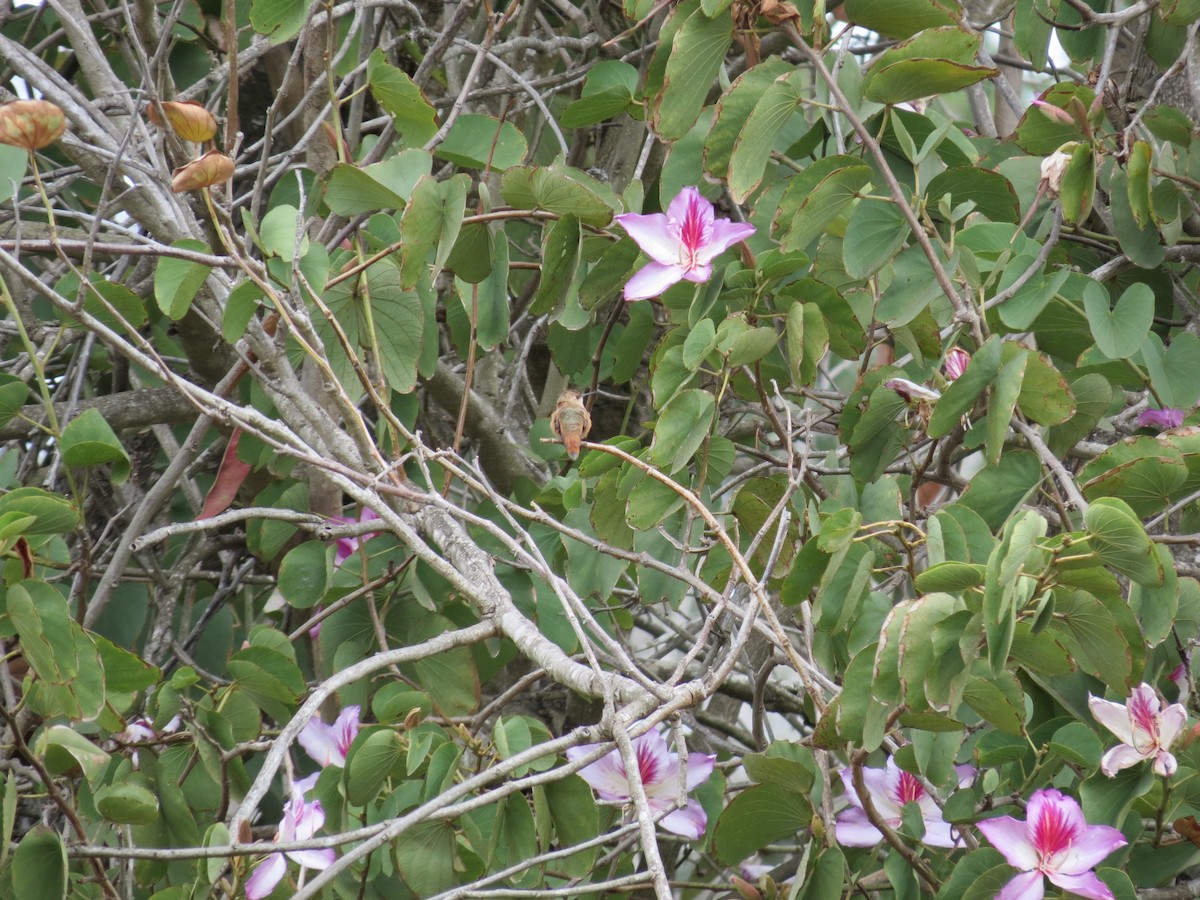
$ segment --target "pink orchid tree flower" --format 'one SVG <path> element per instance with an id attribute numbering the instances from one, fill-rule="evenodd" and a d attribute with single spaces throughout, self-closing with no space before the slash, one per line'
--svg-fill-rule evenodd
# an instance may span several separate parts
<path id="1" fill-rule="evenodd" d="M 652 730 L 633 740 L 632 745 L 637 758 L 639 772 L 651 813 L 657 814 L 674 807 L 678 801 L 680 756 L 670 751 L 666 741 L 657 730 Z M 605 756 L 581 769 L 578 774 L 606 801 L 628 803 L 632 795 L 623 761 L 618 750 L 614 749 Z M 706 814 L 697 801 L 689 799 L 683 808 L 673 810 L 659 821 L 664 829 L 691 840 L 698 840 L 705 832 L 707 825 Z M 690 792 L 703 783 L 712 775 L 716 756 L 694 752 L 687 756 L 685 778 L 686 791 Z M 598 748 L 598 743 L 571 748 L 566 751 L 567 758 L 573 761 L 584 757 Z"/>
<path id="2" fill-rule="evenodd" d="M 903 806 L 911 801 L 917 804 L 926 827 L 922 842 L 928 846 L 949 848 L 961 845 L 961 839 L 950 824 L 944 821 L 940 809 L 916 776 L 902 770 L 889 758 L 884 769 L 863 767 L 863 781 L 876 812 L 890 829 L 901 827 Z M 835 837 L 840 845 L 855 847 L 872 847 L 884 840 L 884 835 L 868 818 L 862 800 L 854 786 L 852 770 L 847 768 L 840 771 L 845 791 L 845 795 L 851 806 L 838 814 L 835 824 Z M 959 786 L 965 786 L 973 780 L 976 770 L 970 766 L 958 766 Z"/>
<path id="3" fill-rule="evenodd" d="M 1109 750 L 1101 759 L 1101 771 L 1109 777 L 1144 760 L 1153 760 L 1153 772 L 1168 778 L 1176 772 L 1176 760 L 1168 749 L 1185 727 L 1188 716 L 1185 708 L 1177 702 L 1160 711 L 1160 701 L 1156 691 L 1149 685 L 1144 683 L 1135 688 L 1125 704 L 1116 703 L 1089 695 L 1088 707 L 1098 722 L 1118 737 L 1121 743 Z"/>
<path id="4" fill-rule="evenodd" d="M 1077 801 L 1052 788 L 1034 792 L 1028 804 L 1026 822 L 1007 815 L 978 822 L 978 828 L 1012 866 L 1021 872 L 1005 884 L 996 900 L 1041 900 L 1044 894 L 1043 876 L 1060 888 L 1091 900 L 1114 900 L 1114 894 L 1092 871 L 1108 854 L 1128 843 L 1120 831 L 1110 826 L 1088 824 Z"/>
<path id="5" fill-rule="evenodd" d="M 338 568 L 349 558 L 357 552 L 360 544 L 376 536 L 379 532 L 369 532 L 361 535 L 349 537 L 340 537 L 336 539 L 334 568 Z M 359 517 L 334 516 L 329 520 L 340 524 L 355 524 L 379 519 L 378 515 L 370 508 L 364 508 Z"/>
<path id="6" fill-rule="evenodd" d="M 334 849 L 313 849 L 271 853 L 257 866 L 246 884 L 246 897 L 250 900 L 260 900 L 270 894 L 286 873 L 288 859 L 298 863 L 302 869 L 324 870 L 335 860 L 336 856 Z M 304 794 L 314 786 L 317 776 L 313 775 L 293 783 L 291 799 L 283 806 L 283 815 L 275 838 L 277 842 L 307 841 L 324 825 L 325 814 L 319 801 L 304 801 Z"/>
<path id="7" fill-rule="evenodd" d="M 943 369 L 946 379 L 950 382 L 957 380 L 964 372 L 970 361 L 970 354 L 960 348 L 953 348 L 946 353 L 943 363 Z"/>
<path id="8" fill-rule="evenodd" d="M 632 277 L 624 288 L 624 300 L 635 301 L 658 296 L 669 287 L 683 279 L 699 283 L 706 281 L 712 276 L 712 261 L 728 248 L 754 234 L 754 226 L 714 217 L 714 206 L 694 187 L 686 187 L 670 202 L 667 212 L 643 215 L 631 213 L 616 216 L 616 220 L 652 260 Z"/>
<path id="9" fill-rule="evenodd" d="M 344 767 L 349 749 L 360 729 L 360 706 L 352 705 L 342 710 L 332 725 L 327 724 L 320 718 L 310 719 L 298 736 L 297 740 L 308 755 L 322 767 L 330 766 Z"/>
<path id="10" fill-rule="evenodd" d="M 1137 418 L 1137 427 L 1153 427 L 1162 430 L 1166 430 L 1179 427 L 1183 423 L 1184 413 L 1183 409 L 1166 407 L 1161 409 L 1145 409 L 1140 412 Z"/>
<path id="11" fill-rule="evenodd" d="M 1172 671 L 1168 677 L 1176 685 L 1178 692 L 1178 703 L 1186 707 L 1190 694 L 1190 680 L 1188 668 L 1188 661 L 1185 654 L 1184 660 Z"/>

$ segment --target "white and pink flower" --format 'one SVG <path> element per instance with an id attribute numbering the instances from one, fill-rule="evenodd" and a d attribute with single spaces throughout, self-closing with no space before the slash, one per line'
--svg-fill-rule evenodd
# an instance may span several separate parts
<path id="1" fill-rule="evenodd" d="M 633 739 L 632 745 L 637 758 L 639 773 L 651 812 L 657 814 L 676 806 L 679 795 L 679 769 L 681 760 L 679 754 L 671 752 L 665 739 L 656 729 Z M 614 749 L 605 756 L 580 770 L 579 774 L 605 801 L 629 803 L 631 791 L 624 764 L 618 750 Z M 706 814 L 697 801 L 688 799 L 685 806 L 673 810 L 659 821 L 665 830 L 696 841 L 704 834 L 707 824 Z M 712 774 L 716 756 L 694 752 L 689 754 L 686 763 L 685 784 L 687 793 L 705 782 Z M 569 760 L 577 760 L 594 751 L 599 745 L 591 744 L 568 749 L 566 753 Z"/>
<path id="2" fill-rule="evenodd" d="M 310 719 L 298 736 L 297 740 L 309 756 L 323 767 L 331 765 L 344 768 L 349 749 L 360 729 L 360 706 L 352 705 L 342 710 L 332 725 L 327 724 L 320 718 Z"/>
<path id="3" fill-rule="evenodd" d="M 1125 705 L 1089 696 L 1088 706 L 1096 720 L 1120 739 L 1121 743 L 1109 750 L 1101 759 L 1101 770 L 1110 778 L 1121 770 L 1135 765 L 1144 760 L 1153 760 L 1153 769 L 1156 774 L 1169 778 L 1176 770 L 1176 759 L 1168 750 L 1184 728 L 1188 717 L 1185 708 L 1177 703 L 1162 709 L 1158 695 L 1150 685 L 1144 683 L 1135 688 Z"/>
<path id="4" fill-rule="evenodd" d="M 1052 788 L 1034 792 L 1028 804 L 1026 822 L 1007 816 L 993 818 L 977 823 L 981 832 L 1020 874 L 1010 879 L 997 896 L 997 900 L 1041 900 L 1044 894 L 1044 877 L 1060 888 L 1091 900 L 1114 900 L 1114 894 L 1092 871 L 1108 854 L 1128 843 L 1120 831 L 1110 826 L 1088 824 L 1077 801 Z"/>
<path id="5" fill-rule="evenodd" d="M 712 261 L 728 248 L 754 234 L 756 229 L 752 225 L 715 218 L 713 205 L 694 187 L 684 187 L 669 205 L 667 212 L 643 215 L 632 213 L 617 215 L 616 220 L 652 260 L 635 274 L 625 286 L 624 297 L 627 302 L 655 297 L 682 279 L 700 283 L 708 280 L 712 274 Z"/>
<path id="6" fill-rule="evenodd" d="M 940 809 L 917 777 L 899 768 L 890 758 L 883 769 L 863 767 L 863 781 L 875 811 L 889 828 L 896 829 L 901 825 L 903 807 L 910 802 L 916 803 L 924 820 L 925 832 L 921 842 L 929 846 L 948 848 L 961 845 L 961 839 L 950 824 L 944 821 Z M 871 847 L 884 840 L 884 835 L 869 819 L 853 782 L 852 770 L 848 768 L 840 772 L 845 790 L 845 795 L 851 806 L 838 814 L 835 824 L 835 837 L 840 845 L 855 847 Z M 958 766 L 959 786 L 971 783 L 976 772 L 972 766 Z"/>
<path id="7" fill-rule="evenodd" d="M 288 859 L 298 863 L 302 869 L 324 870 L 335 860 L 336 856 L 334 849 L 313 849 L 271 853 L 259 864 L 246 883 L 246 897 L 250 900 L 260 900 L 270 894 L 286 873 Z M 314 786 L 317 774 L 293 783 L 291 798 L 283 807 L 283 816 L 274 840 L 286 843 L 309 840 L 324 825 L 325 814 L 319 801 L 304 801 L 304 794 Z"/>

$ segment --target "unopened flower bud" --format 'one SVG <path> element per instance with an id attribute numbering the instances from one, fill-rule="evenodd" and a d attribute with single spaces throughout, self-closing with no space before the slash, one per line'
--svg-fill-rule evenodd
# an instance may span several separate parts
<path id="1" fill-rule="evenodd" d="M 1041 165 L 1041 182 L 1048 195 L 1053 198 L 1058 196 L 1067 167 L 1071 160 L 1074 144 L 1067 144 L 1044 159 Z"/>
<path id="2" fill-rule="evenodd" d="M 171 182 L 171 190 L 177 193 L 191 191 L 223 183 L 231 179 L 235 170 L 234 160 L 216 150 L 210 150 L 201 157 L 174 171 Z"/>
<path id="3" fill-rule="evenodd" d="M 44 100 L 17 100 L 0 105 L 0 143 L 18 147 L 30 151 L 41 149 L 56 141 L 64 133 L 66 125 L 65 114 L 61 108 L 55 104 Z"/>
<path id="4" fill-rule="evenodd" d="M 952 382 L 958 379 L 962 375 L 970 361 L 970 355 L 965 351 L 959 348 L 954 348 L 947 352 L 943 365 L 943 370 L 948 381 Z"/>
<path id="5" fill-rule="evenodd" d="M 169 127 L 180 137 L 194 143 L 202 143 L 213 138 L 217 130 L 217 122 L 211 113 L 201 104 L 195 101 L 165 101 L 160 104 L 168 122 L 164 125 L 154 104 L 147 107 L 147 115 L 151 123 L 159 127 Z"/>

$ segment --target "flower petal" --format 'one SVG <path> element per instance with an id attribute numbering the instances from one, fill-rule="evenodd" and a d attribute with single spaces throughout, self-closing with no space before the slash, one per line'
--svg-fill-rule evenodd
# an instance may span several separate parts
<path id="1" fill-rule="evenodd" d="M 1096 866 L 1115 850 L 1127 844 L 1127 840 L 1119 830 L 1111 826 L 1093 825 L 1085 825 L 1082 833 L 1071 844 L 1056 867 L 1059 872 L 1068 875 L 1075 875 L 1084 873 Z"/>
<path id="2" fill-rule="evenodd" d="M 1128 709 L 1125 704 L 1116 703 L 1089 695 L 1088 705 L 1090 710 L 1097 721 L 1115 735 L 1125 744 L 1133 744 L 1133 726 Z"/>
<path id="3" fill-rule="evenodd" d="M 694 800 L 689 800 L 686 807 L 672 812 L 660 820 L 660 825 L 666 830 L 694 841 L 700 839 L 705 833 L 707 822 L 707 816 L 700 804 Z"/>
<path id="4" fill-rule="evenodd" d="M 258 900 L 269 895 L 284 875 L 287 867 L 285 858 L 282 853 L 272 853 L 256 867 L 245 885 L 245 893 L 248 900 Z"/>
<path id="5" fill-rule="evenodd" d="M 1069 875 L 1051 872 L 1047 874 L 1052 883 L 1077 895 L 1095 900 L 1114 900 L 1114 896 L 1110 889 L 1097 876 L 1094 872 L 1089 871 L 1076 875 Z"/>
<path id="6" fill-rule="evenodd" d="M 1044 884 L 1041 872 L 1031 871 L 1019 874 L 1010 880 L 996 896 L 996 900 L 1040 900 L 1044 895 Z"/>
<path id="7" fill-rule="evenodd" d="M 1101 760 L 1101 770 L 1107 777 L 1113 777 L 1120 771 L 1138 764 L 1148 757 L 1130 745 L 1122 743 L 1112 748 L 1104 754 Z"/>
<path id="8" fill-rule="evenodd" d="M 1161 749 L 1156 756 L 1152 771 L 1163 777 L 1169 777 L 1173 776 L 1177 768 L 1177 762 L 1173 754 Z"/>
<path id="9" fill-rule="evenodd" d="M 332 764 L 344 767 L 345 757 L 340 752 L 337 745 L 334 728 L 317 718 L 313 718 L 307 723 L 298 736 L 297 740 L 308 755 L 316 762 L 323 767 Z"/>
<path id="10" fill-rule="evenodd" d="M 295 819 L 295 840 L 301 841 L 310 839 L 323 825 L 325 821 L 325 815 L 322 806 L 318 800 L 310 803 L 302 803 L 298 811 L 293 812 Z"/>
<path id="11" fill-rule="evenodd" d="M 336 860 L 336 852 L 331 848 L 317 849 L 290 851 L 285 855 L 305 868 L 323 870 Z"/>
<path id="12" fill-rule="evenodd" d="M 880 843 L 884 838 L 883 834 L 870 822 L 863 810 L 857 807 L 851 807 L 839 813 L 835 822 L 835 837 L 839 845 L 853 847 L 872 847 Z"/>
<path id="13" fill-rule="evenodd" d="M 624 299 L 629 302 L 658 296 L 669 287 L 683 278 L 686 270 L 682 266 L 675 264 L 667 265 L 652 261 L 638 271 L 626 284 L 624 291 Z"/>
<path id="14" fill-rule="evenodd" d="M 893 760 L 889 758 L 885 769 L 863 767 L 863 782 L 877 813 L 885 820 L 900 818 L 903 805 L 899 799 L 900 770 Z"/>
<path id="15" fill-rule="evenodd" d="M 936 819 L 928 817 L 924 819 L 925 833 L 921 840 L 922 844 L 932 847 L 950 848 L 962 845 L 962 840 L 957 830 L 950 824 L 941 819 L 940 815 Z"/>
<path id="16" fill-rule="evenodd" d="M 1179 703 L 1169 705 L 1159 716 L 1159 745 L 1164 749 L 1168 749 L 1186 726 L 1188 718 L 1188 714 L 1185 708 Z"/>
<path id="17" fill-rule="evenodd" d="M 609 801 L 627 801 L 630 797 L 630 790 L 621 759 L 618 751 L 614 749 L 599 760 L 580 769 L 578 773 L 599 795 L 601 799 Z M 595 749 L 599 745 L 585 745 L 566 750 L 569 761 L 579 759 Z"/>
<path id="18" fill-rule="evenodd" d="M 678 237 L 670 230 L 668 216 L 662 213 L 644 215 L 628 213 L 614 217 L 648 257 L 662 264 L 678 265 L 681 260 L 681 247 Z"/>
<path id="19" fill-rule="evenodd" d="M 711 241 L 697 253 L 696 258 L 699 263 L 709 263 L 723 252 L 732 246 L 752 236 L 756 231 L 755 226 L 745 223 L 740 223 L 725 219 L 717 219 L 713 222 Z"/>
<path id="20" fill-rule="evenodd" d="M 697 752 L 689 753 L 687 764 L 686 787 L 689 792 L 707 781 L 713 772 L 716 756 Z"/>
<path id="21" fill-rule="evenodd" d="M 1031 840 L 1026 823 L 1009 816 L 1004 816 L 980 821 L 977 826 L 987 839 L 1005 858 L 1012 867 L 1025 871 L 1034 869 L 1039 861 L 1039 855 Z"/>

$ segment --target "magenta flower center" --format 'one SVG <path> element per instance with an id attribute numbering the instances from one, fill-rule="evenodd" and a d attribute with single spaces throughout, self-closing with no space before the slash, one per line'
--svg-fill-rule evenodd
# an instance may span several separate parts
<path id="1" fill-rule="evenodd" d="M 905 771 L 901 771 L 896 787 L 896 801 L 901 806 L 909 802 L 919 802 L 925 794 L 925 790 L 916 777 Z"/>
<path id="2" fill-rule="evenodd" d="M 1145 694 L 1136 690 L 1128 702 L 1127 707 L 1131 720 L 1135 727 L 1149 737 L 1151 745 L 1157 744 L 1157 716 Z M 1134 734 L 1135 742 L 1141 736 Z"/>
<path id="3" fill-rule="evenodd" d="M 696 257 L 699 250 L 711 240 L 711 226 L 705 221 L 698 194 L 687 205 L 687 209 L 682 223 L 678 224 L 679 239 L 681 244 L 681 255 L 680 264 L 688 269 L 695 269 L 698 264 Z"/>
<path id="4" fill-rule="evenodd" d="M 648 740 L 637 744 L 635 748 L 639 773 L 643 785 L 651 785 L 657 783 L 660 777 L 660 767 L 662 762 L 654 753 Z"/>
<path id="5" fill-rule="evenodd" d="M 1047 803 L 1042 806 L 1041 815 L 1037 820 L 1031 823 L 1033 832 L 1032 837 L 1034 846 L 1037 850 L 1040 858 L 1039 869 L 1044 872 L 1057 871 L 1060 855 L 1068 851 L 1077 836 L 1077 828 L 1055 804 Z"/>

